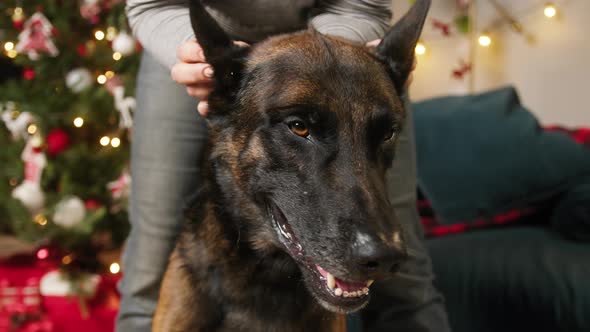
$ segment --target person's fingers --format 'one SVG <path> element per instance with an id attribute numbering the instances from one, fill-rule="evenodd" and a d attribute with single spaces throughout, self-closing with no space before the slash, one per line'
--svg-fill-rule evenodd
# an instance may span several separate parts
<path id="1" fill-rule="evenodd" d="M 177 58 L 182 62 L 189 63 L 206 62 L 205 56 L 201 47 L 196 40 L 192 40 L 182 43 L 177 49 Z"/>
<path id="2" fill-rule="evenodd" d="M 205 63 L 184 63 L 180 62 L 182 63 L 178 63 L 172 67 L 171 74 L 172 79 L 178 83 L 187 85 L 210 82 L 213 76 L 213 68 L 209 64 Z"/>
<path id="3" fill-rule="evenodd" d="M 381 39 L 375 39 L 377 40 L 373 40 L 366 43 L 366 46 L 369 47 L 375 47 L 379 45 L 381 41 Z"/>
<path id="4" fill-rule="evenodd" d="M 197 84 L 195 85 L 191 85 L 187 86 L 186 90 L 189 95 L 200 99 L 207 99 L 213 88 L 213 84 Z"/>
<path id="5" fill-rule="evenodd" d="M 206 117 L 208 114 L 209 110 L 209 106 L 207 101 L 205 100 L 201 100 L 198 105 L 197 108 L 198 111 L 201 116 Z"/>

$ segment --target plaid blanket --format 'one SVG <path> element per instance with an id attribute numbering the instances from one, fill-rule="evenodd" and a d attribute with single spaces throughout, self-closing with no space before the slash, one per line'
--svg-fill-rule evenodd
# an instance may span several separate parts
<path id="1" fill-rule="evenodd" d="M 464 232 L 468 230 L 491 227 L 524 221 L 540 212 L 544 208 L 540 206 L 532 206 L 521 209 L 511 210 L 494 216 L 490 218 L 483 218 L 450 224 L 441 224 L 437 218 L 436 214 L 428 200 L 418 188 L 418 195 L 417 206 L 426 237 L 435 237 Z M 563 132 L 568 135 L 576 142 L 590 149 L 590 128 L 583 128 L 573 129 L 557 126 L 548 126 L 543 130 Z"/>

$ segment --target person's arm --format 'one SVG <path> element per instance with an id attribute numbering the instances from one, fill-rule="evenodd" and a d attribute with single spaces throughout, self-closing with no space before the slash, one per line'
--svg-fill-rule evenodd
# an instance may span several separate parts
<path id="1" fill-rule="evenodd" d="M 181 44 L 195 37 L 191 27 L 187 0 L 127 0 L 127 15 L 133 33 L 145 49 L 151 53 L 160 63 L 171 69 L 178 62 L 177 53 L 177 49 Z"/>
<path id="2" fill-rule="evenodd" d="M 392 14 L 391 8 L 392 4 L 392 0 L 324 0 L 320 2 L 320 13 L 311 19 L 311 23 L 313 27 L 321 33 L 340 37 L 357 42 L 368 42 L 382 37 L 390 25 Z"/>

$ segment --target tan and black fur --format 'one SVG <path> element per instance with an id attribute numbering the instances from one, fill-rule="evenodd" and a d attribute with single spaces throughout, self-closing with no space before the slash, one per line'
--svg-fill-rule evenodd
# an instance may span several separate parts
<path id="1" fill-rule="evenodd" d="M 200 1 L 191 2 L 193 28 L 209 62 L 214 67 L 216 87 L 209 99 L 211 112 L 208 118 L 210 142 L 203 161 L 205 184 L 198 191 L 164 279 L 152 331 L 345 331 L 344 313 L 359 309 L 366 304 L 334 300 L 324 294 L 312 272 L 314 264 L 326 268 L 338 278 L 349 280 L 386 279 L 405 257 L 403 238 L 388 198 L 384 179 L 394 157 L 395 140 L 405 116 L 400 96 L 412 66 L 415 46 L 431 1 L 418 0 L 414 7 L 385 37 L 376 50 L 322 35 L 312 30 L 273 37 L 248 48 L 236 47 L 204 9 Z M 278 218 L 295 239 L 288 243 L 277 231 Z M 309 135 L 301 136 L 303 125 Z"/>

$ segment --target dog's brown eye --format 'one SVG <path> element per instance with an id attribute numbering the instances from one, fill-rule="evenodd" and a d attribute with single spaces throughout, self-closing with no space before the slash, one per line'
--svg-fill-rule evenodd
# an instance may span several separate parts
<path id="1" fill-rule="evenodd" d="M 395 127 L 392 126 L 386 133 L 384 137 L 384 141 L 387 141 L 395 138 L 395 136 L 396 132 Z"/>
<path id="2" fill-rule="evenodd" d="M 289 123 L 289 127 L 291 131 L 297 135 L 302 137 L 306 137 L 310 134 L 309 130 L 303 121 L 294 121 Z"/>

